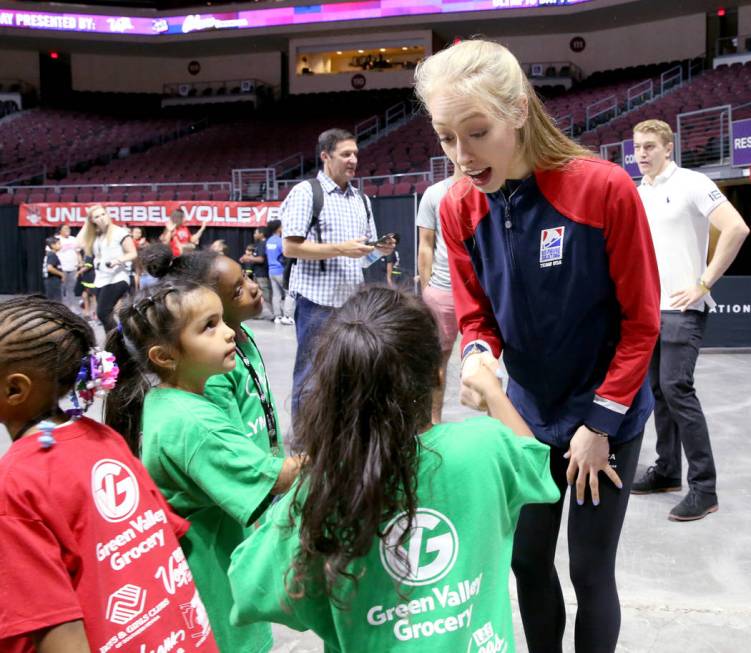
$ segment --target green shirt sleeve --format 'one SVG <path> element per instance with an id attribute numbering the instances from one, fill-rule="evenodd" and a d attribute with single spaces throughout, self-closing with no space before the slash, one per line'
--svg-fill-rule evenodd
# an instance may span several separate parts
<path id="1" fill-rule="evenodd" d="M 501 440 L 502 450 L 499 458 L 502 462 L 501 476 L 509 508 L 514 512 L 520 510 L 523 505 L 533 503 L 552 503 L 559 500 L 560 493 L 550 473 L 550 448 L 532 437 L 518 437 L 504 426 Z"/>
<path id="2" fill-rule="evenodd" d="M 283 459 L 274 457 L 258 447 L 231 424 L 216 423 L 206 432 L 187 460 L 186 473 L 199 488 L 218 506 L 242 525 L 251 524 L 267 506 L 270 500 L 270 492 L 278 477 L 283 464 Z"/>
<path id="3" fill-rule="evenodd" d="M 327 642 L 336 643 L 335 628 L 329 600 L 318 591 L 318 595 L 310 595 L 317 590 L 308 587 L 304 597 L 291 599 L 287 593 L 286 580 L 291 573 L 291 566 L 299 547 L 299 516 L 291 526 L 288 513 L 295 494 L 296 484 L 267 514 L 267 521 L 252 533 L 234 552 L 228 574 L 232 591 L 234 604 L 230 614 L 231 623 L 238 626 L 261 621 L 279 623 L 299 631 L 311 629 Z"/>

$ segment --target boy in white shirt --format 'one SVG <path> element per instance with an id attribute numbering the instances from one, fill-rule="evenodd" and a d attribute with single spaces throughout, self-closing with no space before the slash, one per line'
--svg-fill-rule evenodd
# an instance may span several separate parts
<path id="1" fill-rule="evenodd" d="M 715 468 L 706 421 L 693 386 L 694 369 L 703 337 L 708 312 L 716 304 L 709 293 L 711 288 L 732 263 L 749 231 L 748 226 L 711 179 L 699 172 L 678 167 L 672 160 L 673 134 L 669 124 L 658 120 L 647 120 L 634 126 L 634 150 L 643 179 L 638 190 L 645 207 L 653 239 L 661 283 L 661 328 L 650 369 L 651 384 L 655 399 L 655 424 L 657 432 L 657 461 L 642 477 L 634 481 L 631 492 L 637 494 L 681 490 L 681 445 L 688 461 L 688 494 L 670 512 L 669 519 L 675 521 L 697 520 L 718 509 Z M 721 233 L 711 262 L 707 264 L 710 223 Z"/>

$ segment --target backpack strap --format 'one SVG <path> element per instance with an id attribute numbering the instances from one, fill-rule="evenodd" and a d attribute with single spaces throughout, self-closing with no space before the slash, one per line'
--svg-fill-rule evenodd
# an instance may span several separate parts
<path id="1" fill-rule="evenodd" d="M 312 178 L 307 181 L 312 188 L 313 204 L 311 219 L 309 226 L 306 232 L 306 239 L 312 228 L 315 230 L 316 240 L 320 244 L 322 241 L 321 231 L 319 217 L 324 204 L 324 196 L 322 187 L 318 178 Z M 325 272 L 325 261 L 320 259 L 319 264 L 321 272 Z"/>
<path id="2" fill-rule="evenodd" d="M 365 208 L 366 213 L 369 223 L 372 219 L 372 215 L 369 206 L 369 204 L 364 193 L 358 189 L 353 186 L 353 190 L 359 195 L 362 201 Z"/>

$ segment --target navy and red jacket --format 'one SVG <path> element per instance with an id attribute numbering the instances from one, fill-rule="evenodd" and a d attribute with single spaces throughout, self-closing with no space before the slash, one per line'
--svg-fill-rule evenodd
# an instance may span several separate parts
<path id="1" fill-rule="evenodd" d="M 477 340 L 485 342 L 497 358 L 502 353 L 510 377 L 507 390 L 510 399 L 540 441 L 564 448 L 581 424 L 607 433 L 614 444 L 629 441 L 641 432 L 654 404 L 647 377 L 649 363 L 659 330 L 659 276 L 646 214 L 634 184 L 622 168 L 596 159 L 577 159 L 560 170 L 539 170 L 523 181 L 508 184 L 506 192 L 482 193 L 464 177 L 443 198 L 439 211 L 449 257 L 455 305 L 464 347 Z"/>

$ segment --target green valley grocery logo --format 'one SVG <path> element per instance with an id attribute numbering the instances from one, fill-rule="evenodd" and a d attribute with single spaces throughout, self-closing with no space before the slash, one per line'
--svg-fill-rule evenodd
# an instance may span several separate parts
<path id="1" fill-rule="evenodd" d="M 435 583 L 447 575 L 455 564 L 459 548 L 459 542 L 455 527 L 447 517 L 435 510 L 421 508 L 417 510 L 413 525 L 403 545 L 397 543 L 407 528 L 407 514 L 403 513 L 395 517 L 387 526 L 388 535 L 380 542 L 380 557 L 383 565 L 390 576 L 399 582 L 412 586 L 421 586 Z"/>

